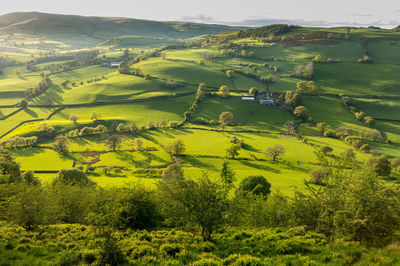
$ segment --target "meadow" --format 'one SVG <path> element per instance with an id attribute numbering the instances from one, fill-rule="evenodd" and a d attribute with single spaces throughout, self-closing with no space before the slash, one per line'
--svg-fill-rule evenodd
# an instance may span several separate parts
<path id="1" fill-rule="evenodd" d="M 91 176 L 100 186 L 123 186 L 127 181 L 140 180 L 151 186 L 158 180 L 153 177 L 144 177 L 141 171 L 154 167 L 162 172 L 172 161 L 165 147 L 175 139 L 183 139 L 186 149 L 180 158 L 185 174 L 195 177 L 205 172 L 217 180 L 223 161 L 228 160 L 237 175 L 236 185 L 248 175 L 259 174 L 264 176 L 271 182 L 273 190 L 291 194 L 294 187 L 304 188 L 304 180 L 309 180 L 309 172 L 317 167 L 316 153 L 321 146 L 329 146 L 333 148 L 332 156 L 337 156 L 353 146 L 338 139 L 323 137 L 316 127 L 317 123 L 324 122 L 333 130 L 345 127 L 353 130 L 355 135 L 370 128 L 354 118 L 353 114 L 342 105 L 337 94 L 364 95 L 364 98 L 350 98 L 351 104 L 374 118 L 394 119 L 399 107 L 396 99 L 367 99 L 367 95 L 380 96 L 397 95 L 399 79 L 396 74 L 396 58 L 399 44 L 389 41 L 391 33 L 371 30 L 353 30 L 349 40 L 344 39 L 345 29 L 338 28 L 328 30 L 337 37 L 328 40 L 320 39 L 310 41 L 293 39 L 272 41 L 260 38 L 241 38 L 226 42 L 233 50 L 226 55 L 218 44 L 191 45 L 160 50 L 156 56 L 149 56 L 130 64 L 130 70 L 140 69 L 144 76 L 120 74 L 118 69 L 86 64 L 56 74 L 43 70 L 53 82 L 51 86 L 28 101 L 28 107 L 0 121 L 2 135 L 23 121 L 42 119 L 46 120 L 25 123 L 3 136 L 3 140 L 16 136 L 39 136 L 37 146 L 12 150 L 23 170 L 34 170 L 44 181 L 49 182 L 56 174 L 42 171 L 52 172 L 75 165 L 85 168 L 85 162 L 91 157 L 85 157 L 84 152 L 90 151 L 98 154 L 99 161 L 94 164 L 97 168 Z M 240 96 L 247 96 L 250 88 L 278 93 L 296 89 L 298 82 L 305 79 L 294 76 L 295 66 L 308 64 L 317 55 L 333 59 L 337 63 L 314 63 L 314 72 L 312 77 L 322 95 L 303 95 L 301 104 L 306 107 L 312 120 L 304 122 L 293 114 L 290 106 L 264 106 L 255 101 L 243 101 Z M 95 59 L 118 61 L 128 52 L 129 58 L 146 55 L 162 46 L 182 43 L 186 40 L 175 38 L 132 36 L 120 36 L 98 44 L 99 54 L 93 55 Z M 10 66 L 2 69 L 0 80 L 0 105 L 14 105 L 24 99 L 24 90 L 40 82 L 40 71 L 32 71 L 23 66 Z M 37 129 L 43 123 L 53 126 L 58 134 L 65 134 L 70 131 L 103 124 L 109 129 L 105 135 L 75 137 L 70 140 L 68 156 L 57 153 L 52 148 L 55 142 L 54 137 L 41 137 Z M 394 143 L 368 142 L 376 153 L 396 157 L 400 130 L 396 121 L 377 121 L 374 127 Z M 216 92 L 220 86 L 225 85 L 231 89 L 231 96 L 226 98 L 210 93 L 191 109 L 199 83 L 206 83 L 208 92 Z M 280 162 L 272 163 L 263 152 L 274 144 L 282 144 L 286 151 Z M 243 140 L 243 145 L 236 159 L 227 159 L 226 150 L 231 144 L 234 137 Z M 145 130 L 135 135 L 117 133 L 114 127 L 121 123 L 128 125 L 133 123 Z M 115 153 L 105 144 L 107 137 L 116 133 L 123 137 L 121 147 Z M 234 116 L 233 123 L 225 127 L 219 126 L 219 115 L 223 112 L 232 112 Z M 88 51 L 92 48 L 79 48 L 66 45 L 58 48 L 59 55 Z M 128 169 L 112 177 L 101 172 L 103 168 L 116 166 Z M 297 126 L 298 135 L 288 135 L 283 124 L 292 120 Z M 52 65 L 68 63 L 72 60 L 59 60 L 35 64 L 36 68 L 43 69 Z M 362 56 L 366 49 L 373 60 L 373 64 L 361 64 L 356 61 Z M 135 139 L 141 139 L 145 146 L 156 150 L 135 151 L 134 144 Z M 313 34 L 323 29 L 295 29 L 292 34 Z M 268 85 L 253 76 L 242 73 L 251 73 L 264 78 L 272 75 L 274 82 Z M 366 161 L 370 155 L 356 151 L 358 162 Z M 13 113 L 17 108 L 0 108 L 3 117 Z M 160 80 L 173 80 L 179 82 L 176 87 L 168 87 Z M 171 122 L 182 123 L 178 129 L 159 125 Z M 92 121 L 91 116 L 94 111 L 101 115 L 100 121 Z M 222 43 L 234 33 L 219 34 Z M 228 68 L 234 70 L 230 79 L 225 72 Z M 32 49 L 37 40 L 32 39 L 31 46 L 23 49 Z M 77 124 L 71 121 L 71 116 L 78 116 Z M 15 68 L 20 69 L 21 77 L 16 76 Z M 379 39 L 365 42 L 363 37 Z M 203 39 L 195 37 L 194 43 Z M 190 116 L 183 115 L 190 109 Z M 48 158 L 48 164 L 40 164 Z"/>

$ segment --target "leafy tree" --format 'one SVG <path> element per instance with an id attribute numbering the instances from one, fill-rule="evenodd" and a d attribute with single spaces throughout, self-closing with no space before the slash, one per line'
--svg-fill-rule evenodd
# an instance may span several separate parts
<path id="1" fill-rule="evenodd" d="M 255 96 L 258 92 L 258 90 L 257 89 L 252 87 L 252 88 L 249 89 L 249 94 Z"/>
<path id="2" fill-rule="evenodd" d="M 298 117 L 304 121 L 307 120 L 308 116 L 308 109 L 306 107 L 302 106 L 297 106 L 294 111 L 293 114 Z"/>
<path id="3" fill-rule="evenodd" d="M 226 98 L 230 96 L 230 89 L 225 85 L 221 86 L 219 89 L 219 93 L 220 93 L 222 97 Z"/>
<path id="4" fill-rule="evenodd" d="M 280 144 L 275 144 L 275 145 L 268 147 L 264 154 L 271 159 L 274 164 L 281 156 L 283 156 L 286 152 L 286 151 L 284 147 Z"/>
<path id="5" fill-rule="evenodd" d="M 241 181 L 239 186 L 237 192 L 251 193 L 255 195 L 259 195 L 268 196 L 270 193 L 271 184 L 267 181 L 265 177 L 261 176 L 248 176 Z"/>
<path id="6" fill-rule="evenodd" d="M 70 143 L 69 138 L 63 135 L 60 135 L 56 137 L 56 141 L 54 145 L 53 144 L 53 149 L 58 152 L 62 154 L 64 154 L 68 153 L 68 146 Z"/>
<path id="7" fill-rule="evenodd" d="M 7 184 L 9 183 L 22 181 L 21 174 L 20 165 L 16 162 L 14 157 L 11 154 L 11 153 L 5 150 L 0 149 L 0 184 Z"/>
<path id="8" fill-rule="evenodd" d="M 186 148 L 184 143 L 183 140 L 179 139 L 177 139 L 172 142 L 173 143 L 168 144 L 167 149 L 171 154 L 171 155 L 175 156 L 179 156 L 180 155 L 184 152 Z"/>
<path id="9" fill-rule="evenodd" d="M 137 138 L 136 138 L 134 142 L 134 144 L 135 150 L 139 151 L 143 149 L 143 141 L 141 139 Z"/>
<path id="10" fill-rule="evenodd" d="M 76 168 L 72 168 L 70 169 L 61 169 L 58 173 L 56 177 L 53 181 L 53 184 L 59 184 L 72 185 L 92 185 L 96 183 L 94 182 L 88 178 L 86 174 L 81 170 Z"/>
<path id="11" fill-rule="evenodd" d="M 163 174 L 163 178 L 170 179 L 174 178 L 176 179 L 180 179 L 184 177 L 182 168 L 179 163 L 175 162 L 169 166 L 164 170 Z"/>
<path id="12" fill-rule="evenodd" d="M 319 122 L 321 123 L 317 123 L 317 126 L 316 124 L 318 130 L 322 133 L 324 133 L 327 128 L 327 126 L 325 122 Z"/>
<path id="13" fill-rule="evenodd" d="M 334 149 L 329 146 L 323 145 L 325 146 L 321 146 L 319 149 L 320 152 L 324 154 L 327 154 L 332 152 L 333 150 Z"/>
<path id="14" fill-rule="evenodd" d="M 180 225 L 190 228 L 198 228 L 204 240 L 208 241 L 212 240 L 212 234 L 224 224 L 227 207 L 226 195 L 222 186 L 217 183 L 210 180 L 207 176 L 202 176 L 197 182 L 190 179 L 164 179 L 159 183 L 158 190 L 160 194 L 163 215 L 169 223 Z"/>
<path id="15" fill-rule="evenodd" d="M 313 169 L 310 173 L 310 180 L 309 182 L 316 185 L 322 185 L 324 181 L 326 174 L 325 170 L 322 168 L 315 168 L 317 169 Z"/>
<path id="16" fill-rule="evenodd" d="M 118 135 L 111 135 L 113 136 L 109 136 L 106 140 L 106 145 L 111 148 L 114 152 L 118 149 L 121 144 L 122 140 L 120 136 Z"/>
<path id="17" fill-rule="evenodd" d="M 78 119 L 79 121 L 79 117 L 74 115 L 72 115 L 71 114 L 70 119 L 76 126 Z"/>
<path id="18" fill-rule="evenodd" d="M 46 123 L 41 123 L 38 128 L 37 130 L 40 132 L 41 132 L 42 135 L 46 137 L 52 136 L 55 130 L 54 127 L 51 126 Z"/>
<path id="19" fill-rule="evenodd" d="M 101 113 L 99 113 L 95 111 L 91 113 L 91 120 L 92 120 L 96 122 L 102 117 Z"/>
<path id="20" fill-rule="evenodd" d="M 15 74 L 19 77 L 21 77 L 21 71 L 18 67 L 16 70 L 15 68 Z"/>
<path id="21" fill-rule="evenodd" d="M 296 125 L 294 121 L 289 121 L 285 123 L 284 125 L 285 131 L 286 129 L 287 134 L 292 134 L 296 133 Z"/>
<path id="22" fill-rule="evenodd" d="M 229 166 L 229 162 L 228 161 L 224 161 L 222 165 L 222 167 L 220 171 L 220 177 L 224 185 L 226 192 L 232 186 L 234 181 L 236 180 L 235 173 Z"/>
<path id="23" fill-rule="evenodd" d="M 239 155 L 238 151 L 241 149 L 240 145 L 236 144 L 232 144 L 231 146 L 226 149 L 227 158 L 228 157 L 234 159 L 235 159 L 235 157 Z"/>
<path id="24" fill-rule="evenodd" d="M 234 116 L 232 112 L 225 111 L 227 112 L 222 112 L 219 116 L 219 122 L 222 127 L 225 127 L 233 122 L 233 120 Z"/>
<path id="25" fill-rule="evenodd" d="M 44 223 L 44 214 L 45 198 L 42 190 L 40 186 L 33 186 L 25 184 L 18 187 L 13 198 L 8 206 L 6 211 L 8 219 L 14 222 L 28 230 L 31 230 L 38 225 Z"/>
<path id="26" fill-rule="evenodd" d="M 375 173 L 379 176 L 389 176 L 391 173 L 391 165 L 389 159 L 384 155 L 382 155 L 378 157 L 374 157 L 369 160 L 369 162 L 373 169 Z"/>
<path id="27" fill-rule="evenodd" d="M 160 221 L 160 215 L 158 212 L 157 204 L 153 193 L 146 189 L 141 185 L 136 184 L 120 190 L 118 192 L 117 200 L 115 203 L 111 202 L 110 210 L 113 210 L 113 225 L 120 229 L 125 229 L 129 228 L 135 230 L 151 229 L 157 226 Z"/>
<path id="28" fill-rule="evenodd" d="M 22 176 L 23 181 L 27 184 L 32 185 L 41 185 L 41 183 L 40 179 L 36 176 L 35 176 L 33 171 L 26 171 Z"/>
<path id="29" fill-rule="evenodd" d="M 198 99 L 199 99 L 203 98 L 207 91 L 207 85 L 204 83 L 200 83 L 198 87 L 196 95 Z"/>
<path id="30" fill-rule="evenodd" d="M 228 70 L 226 71 L 226 75 L 229 79 L 233 78 L 233 72 L 234 74 L 233 70 Z"/>

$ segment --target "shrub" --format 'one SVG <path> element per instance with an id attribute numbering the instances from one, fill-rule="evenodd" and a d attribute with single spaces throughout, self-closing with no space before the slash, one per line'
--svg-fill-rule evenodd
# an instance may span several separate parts
<path id="1" fill-rule="evenodd" d="M 223 261 L 223 265 L 227 265 L 244 266 L 254 266 L 263 265 L 261 259 L 247 254 L 243 255 L 239 254 L 233 254 L 231 255 Z"/>
<path id="2" fill-rule="evenodd" d="M 310 183 L 316 184 L 317 185 L 321 185 L 323 184 L 323 180 L 326 175 L 326 173 L 324 169 L 320 168 L 316 168 L 310 172 Z"/>
<path id="3" fill-rule="evenodd" d="M 238 190 L 239 192 L 252 193 L 256 195 L 262 195 L 266 196 L 270 194 L 270 192 L 271 184 L 262 176 L 250 176 L 245 178 L 240 182 L 240 184 Z"/>
<path id="4" fill-rule="evenodd" d="M 334 131 L 330 130 L 326 130 L 323 135 L 326 137 L 334 138 L 336 135 Z"/>
<path id="5" fill-rule="evenodd" d="M 160 252 L 166 256 L 174 257 L 183 250 L 183 246 L 179 244 L 165 243 L 160 246 Z"/>
<path id="6" fill-rule="evenodd" d="M 80 262 L 79 256 L 76 254 L 71 252 L 68 252 L 64 253 L 59 257 L 57 265 L 64 266 L 78 265 Z"/>

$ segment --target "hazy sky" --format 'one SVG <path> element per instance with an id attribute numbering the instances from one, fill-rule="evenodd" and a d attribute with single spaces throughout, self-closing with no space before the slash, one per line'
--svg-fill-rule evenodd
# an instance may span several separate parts
<path id="1" fill-rule="evenodd" d="M 318 26 L 331 25 L 375 25 L 389 27 L 400 25 L 400 7 L 399 0 L 274 0 L 139 0 L 16 0 L 0 0 L 0 14 L 18 11 L 36 11 L 53 13 L 74 14 L 94 16 L 116 16 L 157 20 L 180 20 L 210 23 L 217 23 L 251 25 L 257 26 L 267 24 L 281 22 L 289 23 L 291 22 L 302 25 L 314 25 Z"/>

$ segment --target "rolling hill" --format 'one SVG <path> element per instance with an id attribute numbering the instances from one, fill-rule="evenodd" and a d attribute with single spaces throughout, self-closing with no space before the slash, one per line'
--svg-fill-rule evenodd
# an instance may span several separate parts
<path id="1" fill-rule="evenodd" d="M 99 43 L 106 40 L 114 37 L 127 35 L 134 36 L 159 37 L 180 38 L 188 38 L 208 34 L 213 34 L 235 30 L 240 28 L 219 25 L 203 24 L 180 22 L 167 22 L 143 20 L 117 17 L 91 17 L 72 15 L 49 14 L 36 12 L 17 12 L 0 16 L 0 34 L 15 34 L 22 33 L 30 36 L 43 37 L 50 40 L 60 41 L 68 43 L 75 43 L 79 40 L 85 39 L 85 42 Z"/>

